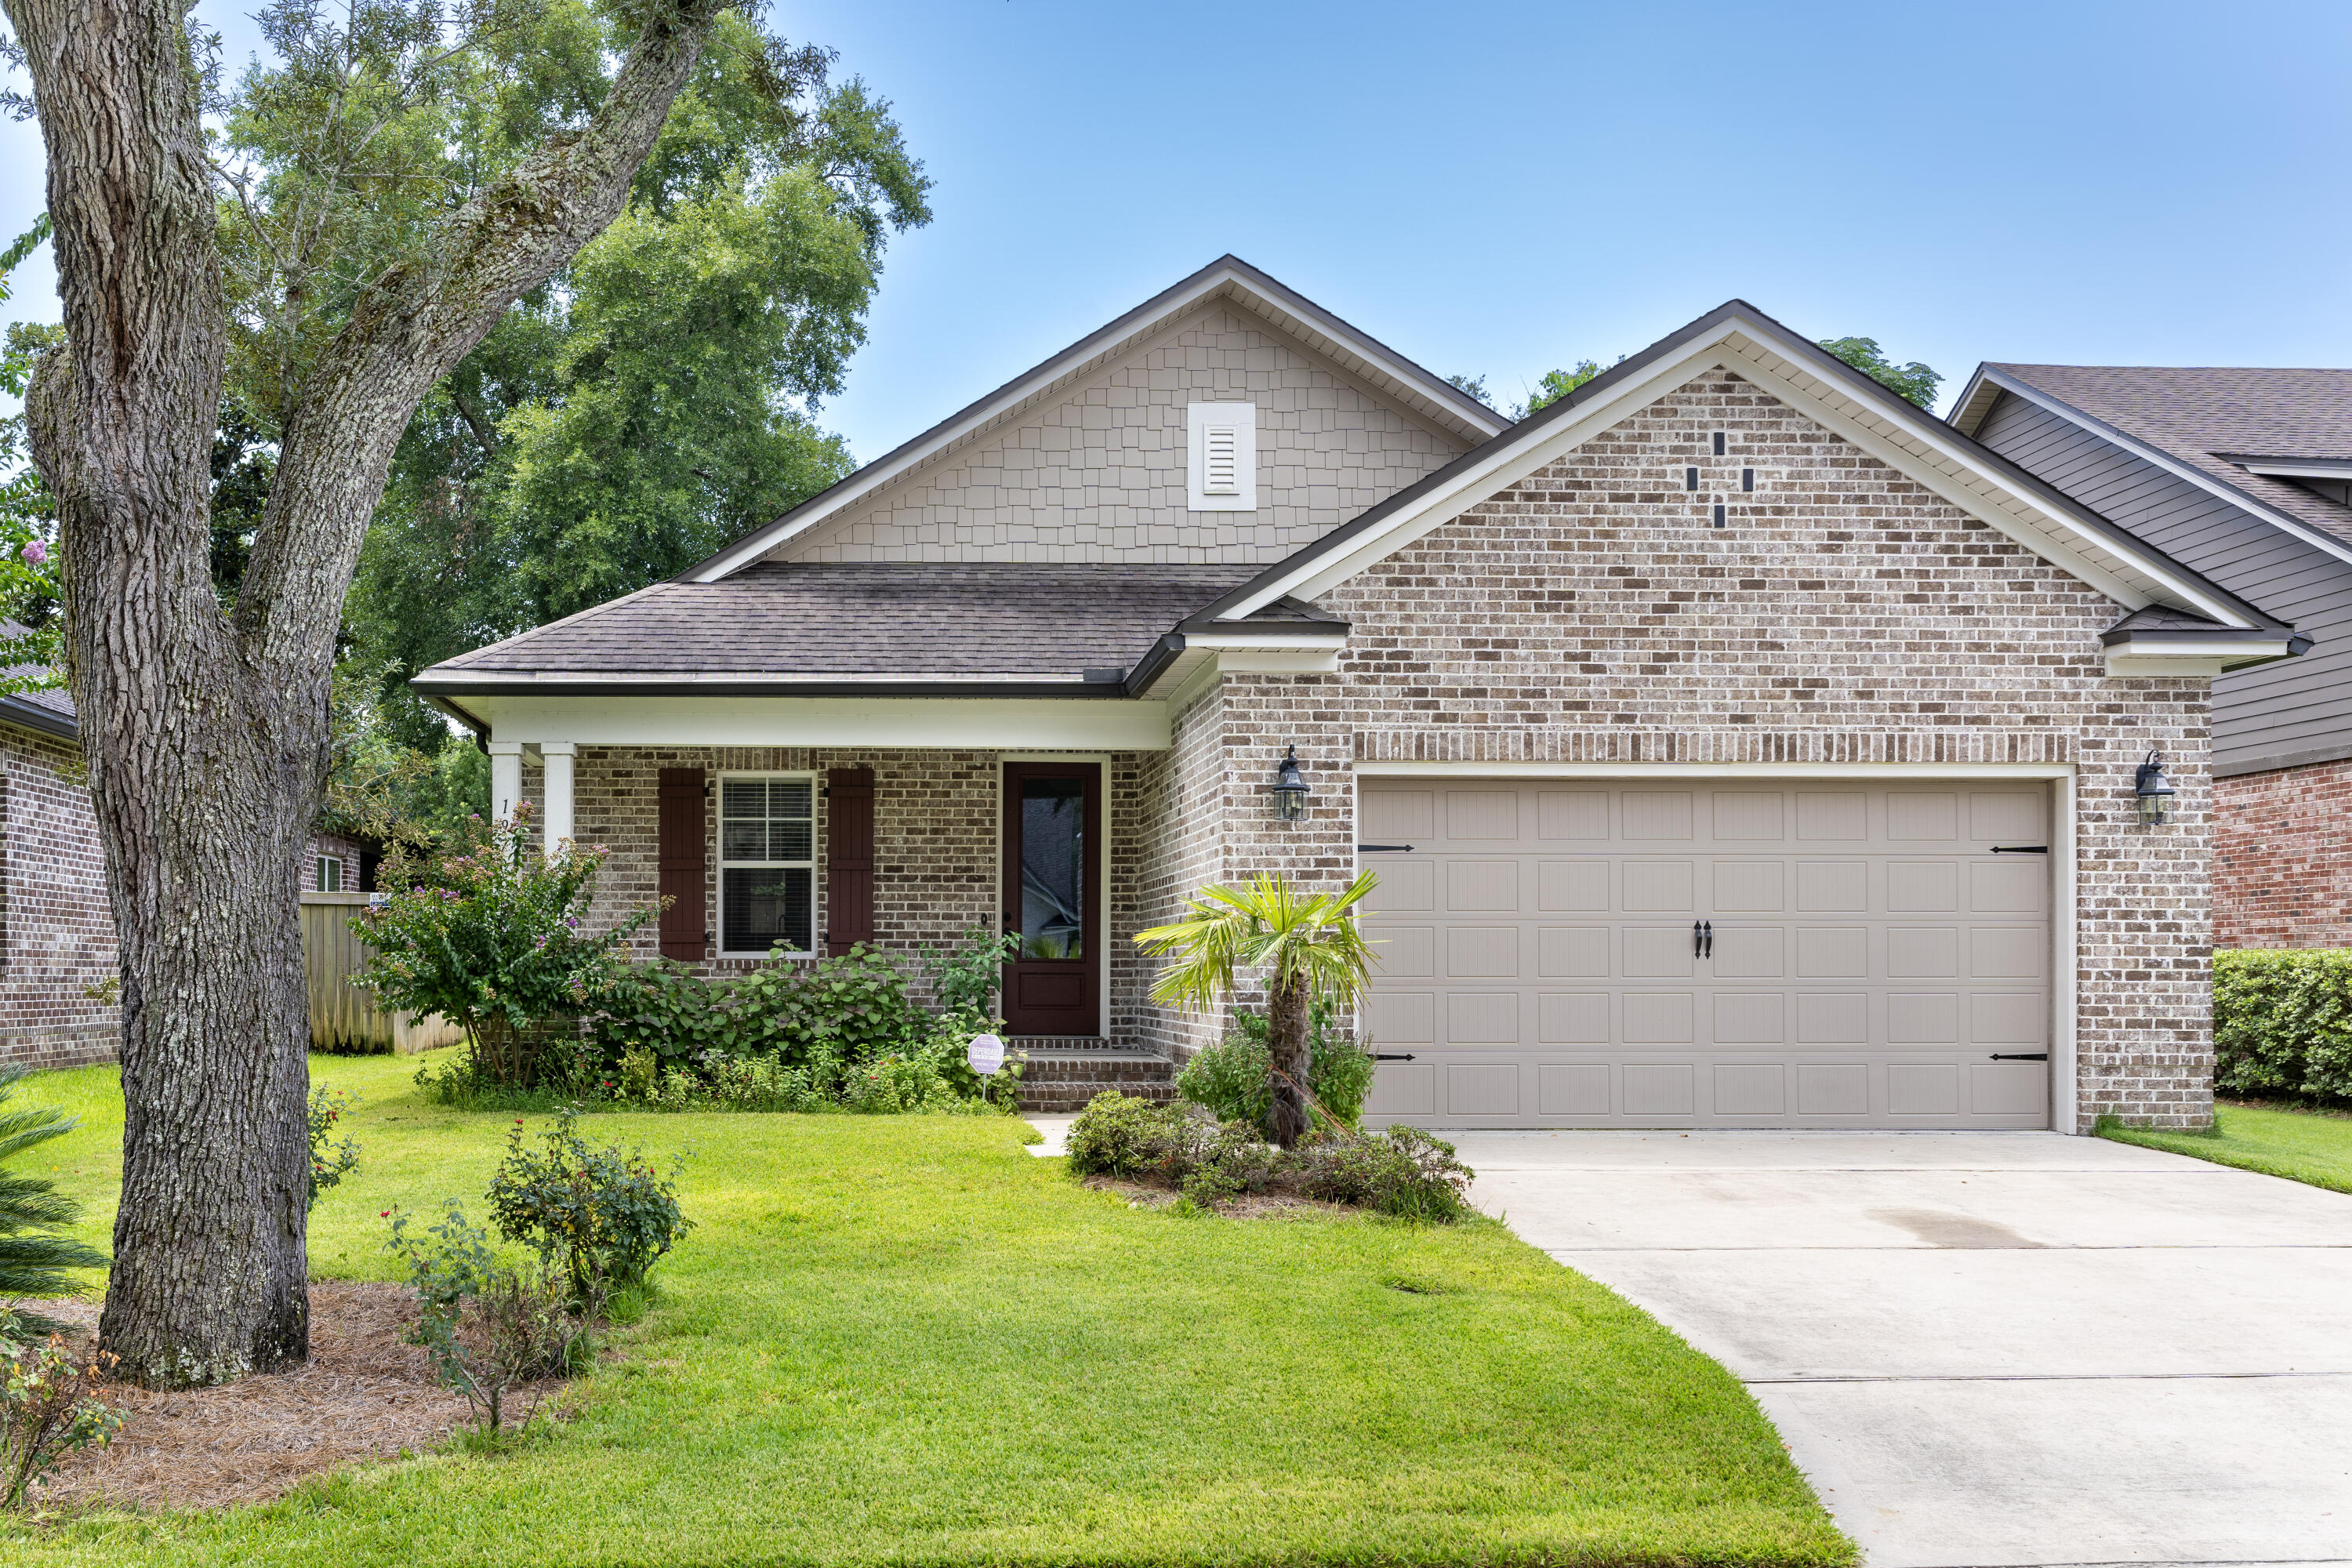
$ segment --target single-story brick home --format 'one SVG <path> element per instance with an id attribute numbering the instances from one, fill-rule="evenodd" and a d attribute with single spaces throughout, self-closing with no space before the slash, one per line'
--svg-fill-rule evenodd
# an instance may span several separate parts
<path id="1" fill-rule="evenodd" d="M 76 710 L 67 691 L 49 688 L 0 695 L 0 1064 L 57 1068 L 114 1059 L 120 1038 L 120 1011 L 106 987 L 118 973 L 116 936 L 98 828 L 84 774 Z M 304 871 L 304 890 L 357 889 L 360 847 L 350 840 L 318 835 Z M 21 636 L 23 627 L 0 620 L 0 636 Z M 25 674 L 25 666 L 0 674 Z"/>
<path id="2" fill-rule="evenodd" d="M 608 846 L 608 907 L 675 900 L 642 946 L 715 971 L 871 939 L 905 953 L 980 925 L 1022 933 L 1003 1006 L 1049 1070 L 1084 1058 L 1164 1067 L 1216 1037 L 1220 1023 L 1153 1005 L 1133 938 L 1201 886 L 1272 870 L 1324 888 L 1373 867 L 1380 970 L 1360 1023 L 1381 1060 L 1370 1114 L 1434 1126 L 2086 1128 L 2099 1113 L 2182 1126 L 2210 1114 L 2209 856 L 2214 679 L 2306 647 L 2289 625 L 1737 300 L 1718 307 L 1517 425 L 1260 271 L 1222 258 L 677 578 L 425 671 L 415 685 L 486 739 L 499 807 L 536 797 L 548 835 Z M 2151 822 L 2152 752 L 2177 792 Z"/>
<path id="3" fill-rule="evenodd" d="M 2212 580 L 2287 618 L 2316 643 L 2305 658 L 2225 671 L 2213 684 L 2213 868 L 2216 946 L 2352 948 L 2352 371 L 2323 369 L 2172 368 L 1985 363 L 1955 405 L 1954 423 L 1969 435 Z"/>

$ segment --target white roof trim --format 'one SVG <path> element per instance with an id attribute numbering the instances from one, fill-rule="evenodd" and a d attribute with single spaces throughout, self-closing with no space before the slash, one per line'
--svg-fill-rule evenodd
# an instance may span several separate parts
<path id="1" fill-rule="evenodd" d="M 2339 560 L 2352 564 L 2352 546 L 2271 507 L 2268 503 L 2060 399 L 1987 365 L 1980 365 L 1961 406 L 1969 424 L 1961 427 L 1970 436 L 1990 408 L 1990 398 L 1981 409 L 1973 407 L 1979 387 L 1989 384 L 2041 407 L 2078 426 L 2086 426 L 2098 437 Z M 2287 472 L 2290 466 L 2262 463 L 2239 465 L 2259 473 Z M 2313 477 L 2343 477 L 2339 471 Z"/>
<path id="2" fill-rule="evenodd" d="M 1023 405 L 1118 356 L 1201 304 L 1218 297 L 1229 298 L 1274 327 L 1365 380 L 1382 395 L 1407 404 L 1472 441 L 1488 439 L 1511 426 L 1508 419 L 1450 387 L 1442 399 L 1431 374 L 1230 257 L 1185 279 L 1159 298 L 1081 341 L 916 438 L 863 468 L 818 498 L 729 547 L 680 576 L 682 581 L 707 583 L 722 579 L 936 458 Z"/>
<path id="3" fill-rule="evenodd" d="M 1775 325 L 1736 312 L 1662 350 L 1647 370 L 1585 404 L 1530 443 L 1496 442 L 1498 449 L 1327 556 L 1307 555 L 1294 572 L 1265 580 L 1224 609 L 1222 619 L 1244 617 L 1286 595 L 1311 599 L 1571 450 L 1706 370 L 1721 365 L 1759 384 L 1860 447 L 2029 550 L 2133 610 L 2160 602 L 2193 611 L 2226 626 L 2249 627 L 2253 623 L 2200 584 L 2148 557 L 2116 548 L 2112 541 L 1987 470 L 1928 414 L 1906 420 L 1813 374 Z"/>

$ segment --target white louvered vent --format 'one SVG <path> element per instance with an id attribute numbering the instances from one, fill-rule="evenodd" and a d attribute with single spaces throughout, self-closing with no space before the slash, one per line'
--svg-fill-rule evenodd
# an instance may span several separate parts
<path id="1" fill-rule="evenodd" d="M 1255 510 L 1255 442 L 1257 408 L 1250 403 L 1203 403 L 1188 405 L 1188 509 L 1193 510 Z"/>

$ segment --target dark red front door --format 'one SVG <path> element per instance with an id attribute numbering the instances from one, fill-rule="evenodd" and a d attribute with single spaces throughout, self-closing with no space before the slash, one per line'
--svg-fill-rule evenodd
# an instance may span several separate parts
<path id="1" fill-rule="evenodd" d="M 1009 1029 L 1016 1035 L 1092 1037 L 1100 1033 L 1101 922 L 1099 907 L 1100 766 L 1093 763 L 1008 763 L 1003 776 L 1003 930 L 1021 933 L 1020 954 L 1006 966 L 1002 1003 Z"/>

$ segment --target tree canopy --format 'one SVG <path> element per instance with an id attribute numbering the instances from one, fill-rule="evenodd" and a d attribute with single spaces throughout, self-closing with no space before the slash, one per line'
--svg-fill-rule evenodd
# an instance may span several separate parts
<path id="1" fill-rule="evenodd" d="M 1923 409 L 1932 408 L 1937 391 L 1944 377 L 1921 362 L 1895 365 L 1885 357 L 1875 339 L 1851 337 L 1821 341 L 1820 346 L 1834 356 L 1868 375 Z"/>

